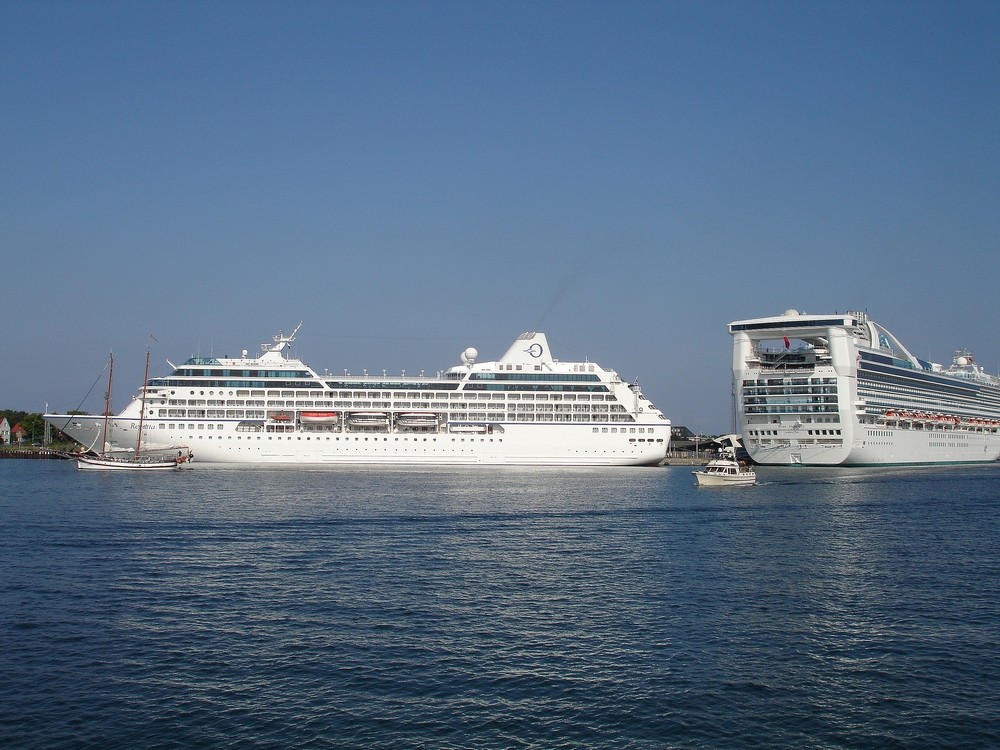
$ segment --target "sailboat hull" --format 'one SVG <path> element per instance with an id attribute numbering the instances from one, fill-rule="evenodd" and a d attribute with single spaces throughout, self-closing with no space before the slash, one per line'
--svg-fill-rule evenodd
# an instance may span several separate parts
<path id="1" fill-rule="evenodd" d="M 162 470 L 176 470 L 182 467 L 183 463 L 173 460 L 148 460 L 141 458 L 114 458 L 106 456 L 77 456 L 77 464 L 79 469 L 98 470 L 126 470 L 130 471 L 141 470 L 149 471 Z"/>

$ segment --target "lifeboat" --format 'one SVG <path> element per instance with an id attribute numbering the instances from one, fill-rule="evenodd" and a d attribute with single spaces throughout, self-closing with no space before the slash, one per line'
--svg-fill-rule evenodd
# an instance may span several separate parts
<path id="1" fill-rule="evenodd" d="M 382 412 L 355 412 L 348 415 L 347 420 L 350 425 L 355 426 L 380 427 L 388 424 L 389 418 L 387 414 Z"/>
<path id="2" fill-rule="evenodd" d="M 303 411 L 299 413 L 299 422 L 313 424 L 323 424 L 334 423 L 339 420 L 339 413 L 331 411 Z"/>
<path id="3" fill-rule="evenodd" d="M 290 422 L 291 418 L 287 413 L 277 413 L 270 416 L 270 420 L 274 422 L 285 423 Z"/>
<path id="4" fill-rule="evenodd" d="M 395 422 L 398 427 L 435 427 L 438 423 L 438 415 L 432 412 L 410 412 L 408 413 L 402 413 L 397 416 Z"/>
<path id="5" fill-rule="evenodd" d="M 449 431 L 452 433 L 469 434 L 486 434 L 489 430 L 489 426 L 485 424 L 454 424 L 449 427 Z"/>

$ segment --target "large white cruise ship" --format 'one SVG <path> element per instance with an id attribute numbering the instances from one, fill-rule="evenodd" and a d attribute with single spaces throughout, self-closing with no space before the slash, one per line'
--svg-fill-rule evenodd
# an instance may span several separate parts
<path id="1" fill-rule="evenodd" d="M 165 377 L 153 377 L 127 407 L 108 421 L 111 448 L 130 449 L 136 445 L 142 410 L 142 447 L 150 450 L 182 445 L 192 450 L 198 462 L 298 464 L 488 464 L 604 466 L 656 465 L 666 457 L 672 423 L 642 395 L 638 385 L 626 383 L 617 373 L 590 362 L 561 362 L 553 358 L 544 333 L 522 333 L 499 360 L 479 363 L 476 349 L 465 349 L 458 364 L 434 376 L 320 374 L 289 354 L 298 327 L 289 335 L 275 335 L 258 356 L 233 358 L 193 357 Z M 44 420 L 90 449 L 102 439 L 104 416 L 45 414 Z"/>
<path id="2" fill-rule="evenodd" d="M 756 463 L 776 465 L 890 465 L 962 463 L 995 461 L 1000 455 L 1000 378 L 986 374 L 967 351 L 958 352 L 948 368 L 916 358 L 888 331 L 861 312 L 827 315 L 811 315 L 788 309 L 783 315 L 738 321 L 728 324 L 733 340 L 733 373 L 736 404 L 744 446 Z"/>

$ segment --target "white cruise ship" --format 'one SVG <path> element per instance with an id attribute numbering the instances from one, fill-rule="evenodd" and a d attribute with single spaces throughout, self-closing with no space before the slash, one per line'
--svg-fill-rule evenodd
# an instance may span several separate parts
<path id="1" fill-rule="evenodd" d="M 728 329 L 733 338 L 733 371 L 735 396 L 744 446 L 755 462 L 773 465 L 891 465 L 963 463 L 996 461 L 1000 455 L 1000 378 L 985 373 L 965 350 L 957 353 L 949 367 L 917 359 L 890 332 L 860 312 L 816 316 L 789 309 L 783 315 L 731 322 Z"/>
<path id="2" fill-rule="evenodd" d="M 404 375 L 321 375 L 289 354 L 298 327 L 289 335 L 277 334 L 258 356 L 233 358 L 193 357 L 165 377 L 152 377 L 145 386 L 145 413 L 142 423 L 142 446 L 149 449 L 189 446 L 197 462 L 298 464 L 488 464 L 605 466 L 656 465 L 665 458 L 671 431 L 670 421 L 643 396 L 637 384 L 626 383 L 617 373 L 590 362 L 561 362 L 553 358 L 544 333 L 522 333 L 499 360 L 479 363 L 476 349 L 465 349 L 458 365 L 431 377 Z M 45 414 L 44 420 L 90 449 L 102 438 L 103 416 Z M 109 443 L 118 449 L 135 448 L 143 401 L 141 392 L 126 408 L 110 420 Z"/>

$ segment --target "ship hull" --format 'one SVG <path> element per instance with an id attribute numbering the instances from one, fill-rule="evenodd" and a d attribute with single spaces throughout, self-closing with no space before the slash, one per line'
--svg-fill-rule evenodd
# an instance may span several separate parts
<path id="1" fill-rule="evenodd" d="M 992 462 L 1000 458 L 1000 435 L 943 435 L 929 433 L 921 434 L 908 430 L 865 429 L 860 425 L 855 428 L 864 433 L 876 433 L 859 438 L 849 447 L 832 447 L 799 443 L 777 446 L 755 446 L 747 451 L 755 462 L 764 465 L 795 466 L 871 466 L 936 465 Z"/>

